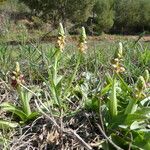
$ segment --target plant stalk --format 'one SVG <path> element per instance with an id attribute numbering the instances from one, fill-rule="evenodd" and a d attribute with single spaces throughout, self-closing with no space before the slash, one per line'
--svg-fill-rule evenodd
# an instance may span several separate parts
<path id="1" fill-rule="evenodd" d="M 117 108 L 117 103 L 116 90 L 116 75 L 114 75 L 112 85 L 112 89 L 110 97 L 109 106 L 110 116 L 113 117 L 117 116 L 118 113 Z"/>
<path id="2" fill-rule="evenodd" d="M 19 86 L 17 89 L 19 96 L 21 102 L 22 108 L 25 114 L 28 116 L 31 114 L 31 111 L 28 97 L 26 97 L 27 95 L 26 96 L 25 92 L 23 88 Z"/>
<path id="3" fill-rule="evenodd" d="M 81 56 L 80 52 L 77 59 L 77 62 L 73 73 L 70 79 L 67 87 L 64 93 L 64 100 L 66 98 L 70 88 L 71 88 L 72 83 L 76 76 L 78 69 L 78 68 L 80 64 Z"/>
<path id="4" fill-rule="evenodd" d="M 54 65 L 52 77 L 52 85 L 53 83 L 52 87 L 52 91 L 55 102 L 55 103 L 59 105 L 59 107 L 61 107 L 61 103 L 57 94 L 57 88 L 56 90 L 57 82 L 57 76 L 58 70 L 57 72 L 58 67 L 57 69 L 58 65 L 58 60 L 60 53 L 60 51 L 56 51 L 55 56 Z"/>

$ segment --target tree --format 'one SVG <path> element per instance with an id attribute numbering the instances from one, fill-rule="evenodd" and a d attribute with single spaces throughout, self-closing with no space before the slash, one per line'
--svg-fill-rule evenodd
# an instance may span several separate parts
<path id="1" fill-rule="evenodd" d="M 53 0 L 19 0 L 25 3 L 32 11 L 34 14 L 40 17 L 41 17 L 46 20 L 52 20 L 53 24 L 55 25 L 59 23 L 60 21 L 64 23 L 65 23 L 67 19 L 68 19 L 75 22 L 75 21 L 80 22 L 85 22 L 90 14 L 93 7 L 93 4 L 94 2 L 90 0 Z"/>
<path id="2" fill-rule="evenodd" d="M 144 28 L 148 29 L 149 28 L 150 30 L 150 1 L 148 0 L 115 0 L 115 28 L 116 28 L 121 31 L 122 29 L 122 32 L 129 32 L 127 33 L 136 32 L 140 32 L 145 29 Z"/>
<path id="3" fill-rule="evenodd" d="M 150 1 L 148 0 L 140 0 L 139 5 L 140 5 L 139 8 L 140 8 L 139 13 L 140 18 L 139 21 L 139 25 L 143 31 L 145 30 L 149 30 L 150 32 Z"/>
<path id="4" fill-rule="evenodd" d="M 89 16 L 91 15 L 94 3 L 95 3 L 94 0 L 68 0 L 67 7 L 67 11 L 66 13 L 68 14 L 68 18 L 74 22 L 83 23 L 81 22 L 86 22 Z"/>
<path id="5" fill-rule="evenodd" d="M 114 17 L 113 2 L 112 0 L 97 0 L 94 6 L 93 11 L 95 18 L 96 25 L 96 29 L 100 34 L 103 30 L 105 32 L 109 31 L 109 29 L 113 26 L 114 20 L 113 22 Z"/>
<path id="6" fill-rule="evenodd" d="M 122 31 L 126 29 L 129 31 L 129 30 L 132 31 L 138 23 L 139 21 L 139 0 L 127 0 L 129 1 L 123 0 L 116 0 L 115 7 L 116 14 L 115 19 L 116 26 L 122 30 Z"/>

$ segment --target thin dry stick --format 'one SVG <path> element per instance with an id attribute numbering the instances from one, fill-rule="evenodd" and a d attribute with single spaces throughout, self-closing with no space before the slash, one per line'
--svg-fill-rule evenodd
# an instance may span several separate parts
<path id="1" fill-rule="evenodd" d="M 124 150 L 121 148 L 112 141 L 105 133 L 99 124 L 97 124 L 98 127 L 103 136 L 108 140 L 110 144 L 111 144 L 118 150 Z"/>
<path id="2" fill-rule="evenodd" d="M 72 136 L 78 140 L 87 150 L 92 150 L 93 148 L 84 141 L 74 130 L 70 129 L 68 131 L 67 129 L 67 134 L 71 135 Z"/>
<path id="3" fill-rule="evenodd" d="M 30 136 L 34 136 L 34 134 L 32 133 L 30 133 L 26 135 L 25 136 L 26 132 L 14 143 L 13 141 L 13 144 L 11 148 L 10 149 L 10 150 L 14 150 L 15 149 L 16 150 L 15 146 L 16 148 L 18 144 L 19 146 L 17 147 L 22 147 L 22 145 L 24 145 L 26 143 L 30 144 L 28 143 L 32 140 L 30 139 L 22 144 L 21 144 L 25 138 L 29 137 Z"/>
<path id="4" fill-rule="evenodd" d="M 61 140 L 62 150 L 63 148 L 63 132 L 64 128 L 63 121 L 63 109 L 61 107 L 60 114 L 60 122 L 61 134 L 60 132 L 61 136 Z"/>
<path id="5" fill-rule="evenodd" d="M 101 111 L 102 113 L 101 107 L 101 103 L 102 99 L 100 99 L 99 104 L 99 115 L 100 123 L 104 132 L 105 132 L 105 130 L 103 120 L 102 114 Z"/>
<path id="6" fill-rule="evenodd" d="M 99 104 L 99 114 L 100 124 L 102 127 L 102 129 L 105 133 L 105 130 L 103 120 L 101 106 L 101 100 L 103 99 L 100 99 Z M 108 140 L 106 140 L 106 144 L 108 144 Z M 108 147 L 107 149 L 109 149 Z"/>

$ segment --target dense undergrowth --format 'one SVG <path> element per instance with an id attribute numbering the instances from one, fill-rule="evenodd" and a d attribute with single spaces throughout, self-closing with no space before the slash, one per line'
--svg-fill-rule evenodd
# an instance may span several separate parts
<path id="1" fill-rule="evenodd" d="M 3 42 L 0 46 L 0 137 L 0 149 L 60 149 L 64 150 L 79 149 L 105 149 L 103 150 L 122 149 L 149 150 L 150 148 L 150 82 L 149 76 L 150 58 L 150 48 L 149 43 L 141 43 L 138 41 L 127 41 L 123 40 L 115 43 L 101 42 L 95 43 L 88 41 L 84 28 L 83 28 L 77 44 L 73 42 L 68 41 L 61 24 L 58 33 L 58 38 L 56 44 L 28 43 L 24 41 L 26 37 L 22 36 L 20 45 L 12 46 Z"/>

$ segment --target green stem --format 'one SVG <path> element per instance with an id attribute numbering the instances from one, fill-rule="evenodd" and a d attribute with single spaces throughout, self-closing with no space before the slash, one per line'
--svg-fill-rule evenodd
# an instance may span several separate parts
<path id="1" fill-rule="evenodd" d="M 116 75 L 114 75 L 112 85 L 112 89 L 110 97 L 109 106 L 110 116 L 113 117 L 117 116 L 118 113 L 117 108 L 117 103 L 116 90 Z"/>
<path id="2" fill-rule="evenodd" d="M 53 70 L 52 81 L 52 85 L 53 83 L 51 90 L 52 91 L 55 102 L 57 104 L 61 107 L 61 104 L 59 98 L 57 94 L 57 88 L 56 90 L 57 82 L 57 76 L 58 70 L 57 72 L 58 67 L 57 69 L 58 65 L 58 60 L 60 53 L 60 51 L 56 51 L 55 56 L 54 66 Z"/>
<path id="3" fill-rule="evenodd" d="M 64 93 L 64 100 L 66 98 L 69 91 L 72 85 L 72 83 L 76 76 L 80 62 L 81 58 L 81 54 L 79 53 L 77 60 L 77 62 L 73 73 L 70 79 L 66 89 Z"/>
<path id="4" fill-rule="evenodd" d="M 58 53 L 60 52 L 56 52 L 54 66 L 53 79 L 55 86 L 57 82 L 57 70 L 58 60 L 59 54 Z"/>

